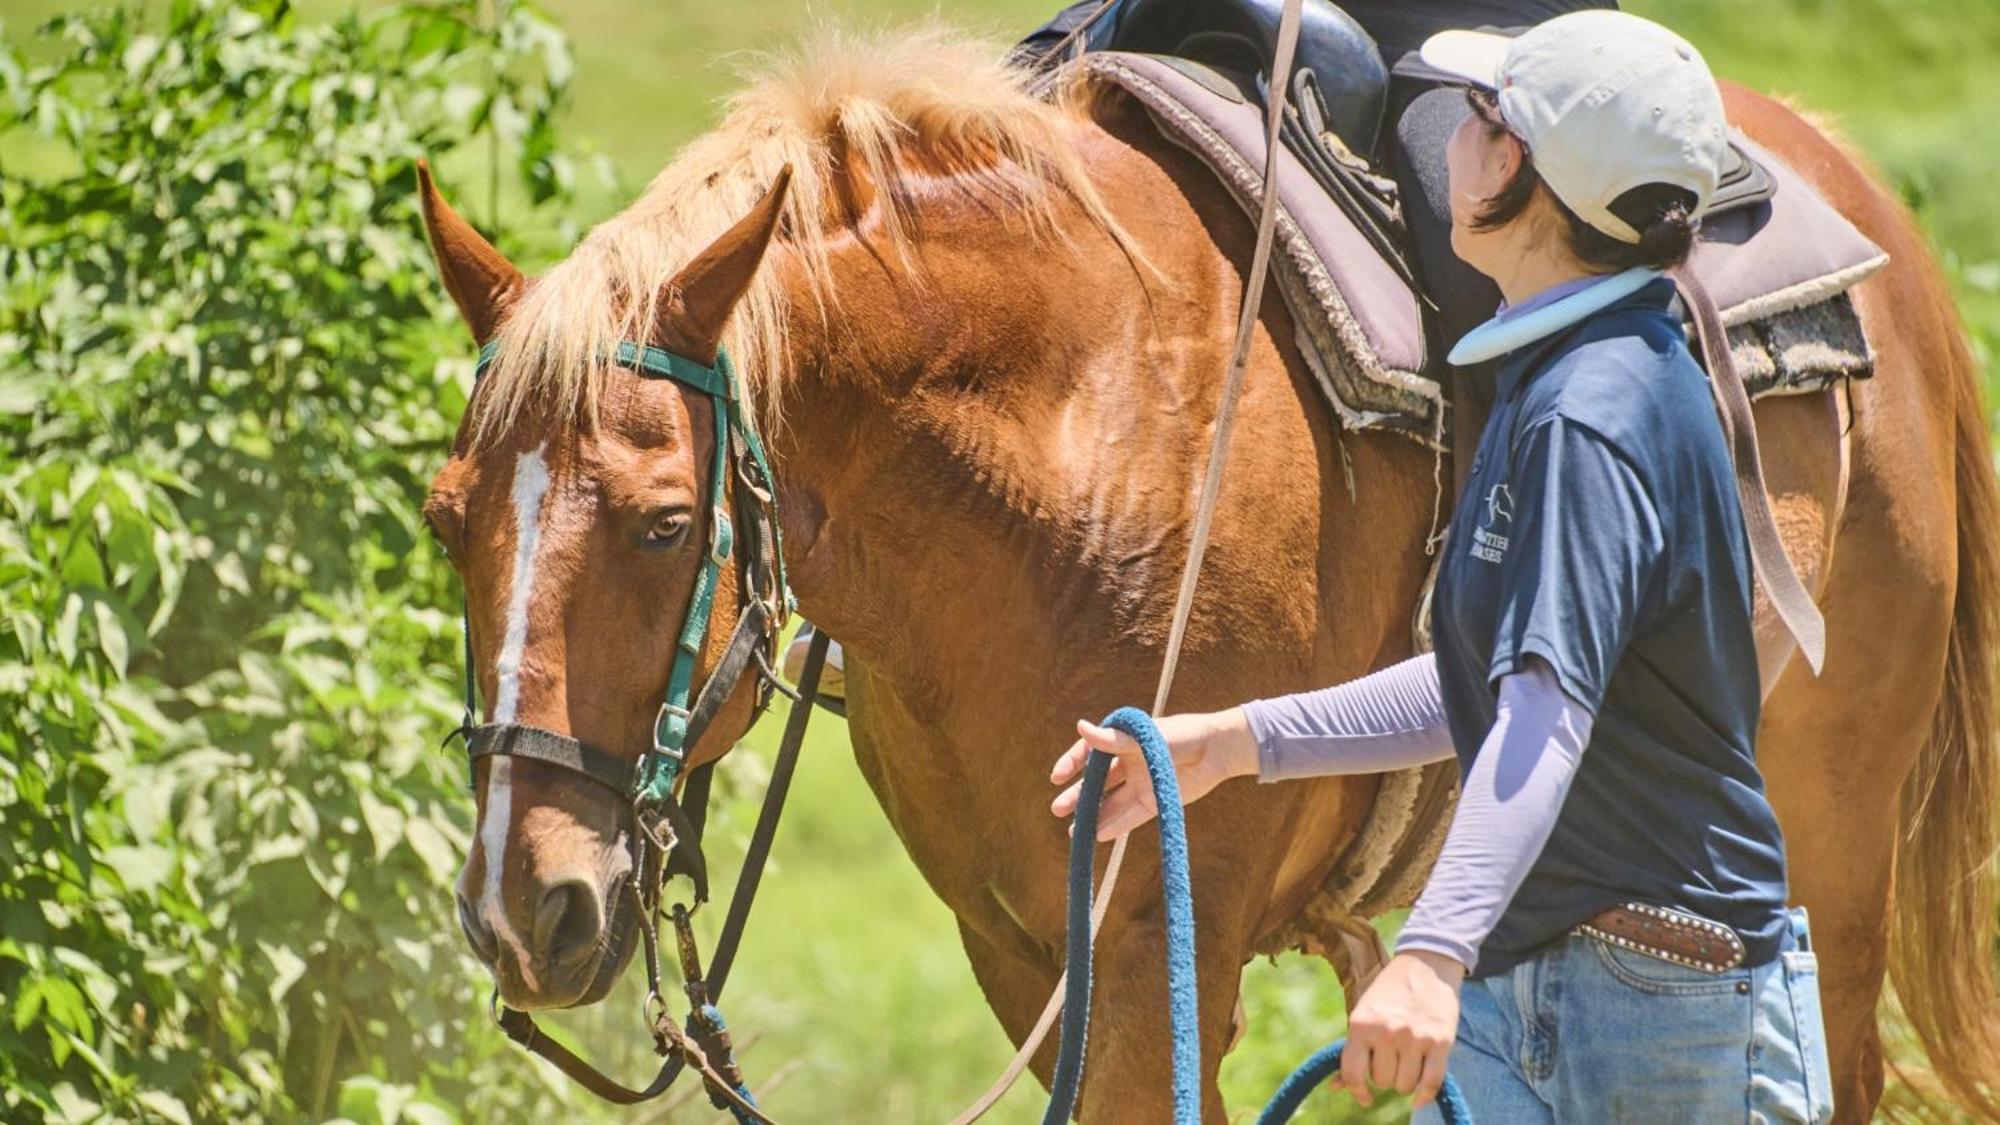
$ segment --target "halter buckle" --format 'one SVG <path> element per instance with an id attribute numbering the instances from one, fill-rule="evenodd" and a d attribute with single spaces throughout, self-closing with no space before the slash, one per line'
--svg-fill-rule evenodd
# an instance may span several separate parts
<path id="1" fill-rule="evenodd" d="M 681 841 L 670 820 L 642 802 L 635 812 L 635 821 L 640 831 L 659 853 L 663 870 L 667 859 Z"/>
<path id="2" fill-rule="evenodd" d="M 686 722 L 691 719 L 692 713 L 688 708 L 676 706 L 670 703 L 662 703 L 656 718 L 652 743 L 652 753 L 676 761 L 684 761 L 685 753 L 684 747 L 670 746 L 662 742 L 661 735 L 670 716 Z"/>

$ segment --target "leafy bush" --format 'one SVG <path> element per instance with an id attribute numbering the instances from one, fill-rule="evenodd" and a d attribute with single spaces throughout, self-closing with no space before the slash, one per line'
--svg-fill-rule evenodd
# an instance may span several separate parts
<path id="1" fill-rule="evenodd" d="M 489 165 L 489 212 L 503 183 L 525 208 L 565 201 L 573 173 L 552 128 L 571 69 L 566 41 L 530 6 L 457 0 L 307 24 L 280 1 L 179 0 L 154 23 L 130 9 L 55 20 L 29 41 L 0 44 L 0 133 L 45 171 L 0 174 L 0 772 L 0 1119 L 256 1120 L 330 1116 L 419 1122 L 527 1111 L 559 1095 L 483 1020 L 484 976 L 461 954 L 448 896 L 470 821 L 461 761 L 433 748 L 458 717 L 456 582 L 422 533 L 417 508 L 465 401 L 469 346 L 436 289 L 414 201 L 417 156 Z"/>

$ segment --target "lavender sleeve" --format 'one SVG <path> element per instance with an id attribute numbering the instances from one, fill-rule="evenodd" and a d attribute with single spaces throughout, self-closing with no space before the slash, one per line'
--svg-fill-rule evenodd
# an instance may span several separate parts
<path id="1" fill-rule="evenodd" d="M 1496 925 L 1549 838 L 1590 736 L 1593 714 L 1562 691 L 1553 669 L 1538 657 L 1530 657 L 1522 669 L 1501 679 L 1496 718 L 1467 777 L 1442 854 L 1398 941 L 1397 952 L 1423 950 L 1452 957 L 1470 969 L 1476 965 L 1479 946 Z"/>
<path id="2" fill-rule="evenodd" d="M 1387 772 L 1450 758 L 1453 748 L 1443 708 L 1434 654 L 1427 653 L 1359 678 L 1327 688 L 1248 703 L 1242 708 L 1258 749 L 1258 776 L 1263 783 L 1325 775 Z"/>

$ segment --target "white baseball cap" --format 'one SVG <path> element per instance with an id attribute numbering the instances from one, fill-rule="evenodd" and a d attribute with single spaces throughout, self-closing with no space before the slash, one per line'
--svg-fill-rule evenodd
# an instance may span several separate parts
<path id="1" fill-rule="evenodd" d="M 1641 234 L 1608 207 L 1630 188 L 1662 182 L 1689 190 L 1696 196 L 1695 218 L 1705 212 L 1716 188 L 1727 146 L 1727 126 L 1720 95 L 1706 62 L 1690 43 L 1657 23 L 1620 11 L 1588 9 L 1553 18 L 1514 38 L 1487 32 L 1448 29 L 1425 41 L 1420 56 L 1430 66 L 1496 92 L 1501 119 L 1531 150 L 1535 168 L 1557 197 L 1590 226 L 1624 242 L 1637 243 Z"/>

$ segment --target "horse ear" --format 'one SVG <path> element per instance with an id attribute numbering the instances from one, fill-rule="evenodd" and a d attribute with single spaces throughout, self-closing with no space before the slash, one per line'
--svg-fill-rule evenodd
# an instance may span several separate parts
<path id="1" fill-rule="evenodd" d="M 427 161 L 418 161 L 417 168 L 421 208 L 427 234 L 445 286 L 479 345 L 491 341 L 509 308 L 524 289 L 524 277 L 516 267 L 446 203 L 434 182 Z"/>
<path id="2" fill-rule="evenodd" d="M 775 233 L 786 201 L 793 168 L 788 164 L 780 170 L 769 189 L 752 210 L 691 261 L 672 280 L 669 291 L 679 294 L 679 315 L 667 329 L 684 339 L 675 342 L 692 358 L 712 358 L 729 317 L 749 287 Z"/>

